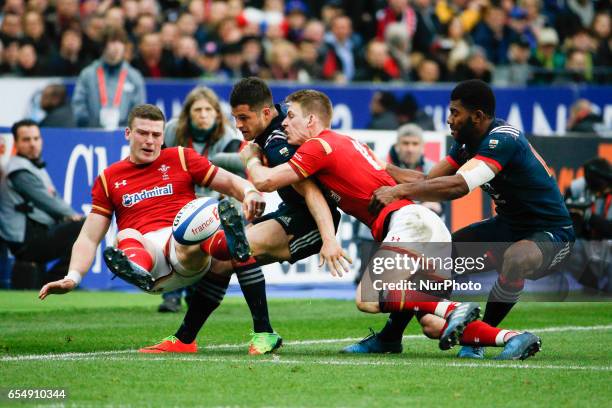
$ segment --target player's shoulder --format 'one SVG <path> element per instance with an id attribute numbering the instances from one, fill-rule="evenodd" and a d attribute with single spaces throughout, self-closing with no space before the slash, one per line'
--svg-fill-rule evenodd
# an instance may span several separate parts
<path id="1" fill-rule="evenodd" d="M 124 172 L 132 167 L 131 163 L 128 158 L 124 158 L 124 159 L 118 161 L 105 168 L 100 174 L 109 177 L 114 174 Z"/>
<path id="2" fill-rule="evenodd" d="M 484 140 L 501 139 L 506 140 L 509 142 L 518 142 L 523 136 L 523 132 L 517 128 L 500 119 L 496 119 L 493 123 L 490 130 L 486 136 Z"/>
<path id="3" fill-rule="evenodd" d="M 352 143 L 353 140 L 350 136 L 344 135 L 328 129 L 327 129 L 322 132 L 316 136 L 307 140 L 303 145 L 313 148 L 318 148 L 323 150 L 326 154 L 330 154 L 335 151 L 341 149 L 345 143 Z"/>

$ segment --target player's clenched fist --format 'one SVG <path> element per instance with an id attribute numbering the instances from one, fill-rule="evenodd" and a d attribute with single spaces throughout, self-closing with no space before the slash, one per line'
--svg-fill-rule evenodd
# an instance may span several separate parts
<path id="1" fill-rule="evenodd" d="M 248 169 L 250 159 L 256 159 L 261 160 L 262 153 L 261 149 L 257 144 L 250 142 L 244 146 L 240 152 L 240 157 L 243 162 Z"/>
<path id="2" fill-rule="evenodd" d="M 369 204 L 368 210 L 373 214 L 378 214 L 384 207 L 388 205 L 392 202 L 398 200 L 399 198 L 396 194 L 396 189 L 391 186 L 383 186 L 374 191 L 373 195 Z"/>

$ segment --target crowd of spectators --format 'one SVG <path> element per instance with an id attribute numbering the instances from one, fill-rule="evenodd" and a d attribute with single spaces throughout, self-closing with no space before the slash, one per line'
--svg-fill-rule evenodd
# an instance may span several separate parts
<path id="1" fill-rule="evenodd" d="M 126 49 L 126 60 L 146 78 L 195 78 L 230 79 L 253 75 L 268 79 L 307 82 L 323 79 L 340 83 L 355 81 L 404 81 L 430 83 L 477 78 L 496 83 L 514 84 L 564 82 L 610 83 L 611 26 L 609 1 L 583 0 L 205 0 L 2 0 L 0 19 L 0 74 L 22 77 L 51 76 L 78 76 L 82 69 L 103 55 L 103 33 L 108 27 L 124 31 L 129 39 Z"/>

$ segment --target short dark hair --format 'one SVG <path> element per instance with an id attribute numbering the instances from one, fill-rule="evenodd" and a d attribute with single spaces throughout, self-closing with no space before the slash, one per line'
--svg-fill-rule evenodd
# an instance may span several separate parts
<path id="1" fill-rule="evenodd" d="M 395 110 L 397 106 L 397 100 L 394 94 L 388 91 L 378 91 L 380 98 L 379 102 L 384 109 L 390 111 L 395 111 Z"/>
<path id="2" fill-rule="evenodd" d="M 105 47 L 109 42 L 115 41 L 119 41 L 125 44 L 127 44 L 129 40 L 127 33 L 123 29 L 114 27 L 106 27 L 103 32 L 102 39 L 102 43 Z"/>
<path id="3" fill-rule="evenodd" d="M 328 96 L 322 92 L 310 89 L 304 89 L 292 93 L 284 100 L 287 102 L 294 102 L 299 104 L 304 114 L 313 114 L 317 115 L 326 127 L 330 126 L 333 114 L 333 109 L 332 104 Z"/>
<path id="4" fill-rule="evenodd" d="M 150 104 L 142 104 L 138 105 L 131 110 L 128 116 L 128 127 L 131 128 L 134 119 L 137 118 L 147 119 L 155 121 L 161 121 L 165 122 L 165 117 L 163 113 L 157 106 Z"/>
<path id="5" fill-rule="evenodd" d="M 483 81 L 476 79 L 472 79 L 461 82 L 453 89 L 450 100 L 459 100 L 463 106 L 471 110 L 480 110 L 490 117 L 494 117 L 496 104 L 494 94 L 490 86 Z"/>
<path id="6" fill-rule="evenodd" d="M 230 105 L 234 108 L 240 105 L 248 105 L 251 110 L 258 110 L 265 106 L 272 106 L 273 104 L 272 93 L 266 82 L 259 78 L 255 77 L 250 77 L 242 79 L 235 84 L 230 95 Z"/>
<path id="7" fill-rule="evenodd" d="M 18 131 L 21 127 L 38 126 L 38 123 L 31 119 L 23 119 L 19 121 L 14 123 L 11 128 L 11 131 L 13 135 L 14 139 L 14 141 L 17 141 L 18 137 Z"/>
<path id="8" fill-rule="evenodd" d="M 584 176 L 588 186 L 591 188 L 595 188 L 595 190 L 599 190 L 606 185 L 610 185 L 612 182 L 612 166 L 609 161 L 602 157 L 597 157 L 589 160 L 583 164 L 584 172 Z"/>

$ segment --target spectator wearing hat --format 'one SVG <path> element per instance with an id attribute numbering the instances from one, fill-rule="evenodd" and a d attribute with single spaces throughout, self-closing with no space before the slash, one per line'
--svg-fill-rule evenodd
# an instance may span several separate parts
<path id="1" fill-rule="evenodd" d="M 203 71 L 201 75 L 205 78 L 221 78 L 223 74 L 220 69 L 221 65 L 221 57 L 219 47 L 216 42 L 212 41 L 207 41 L 201 49 L 201 52 L 198 58 L 198 62 Z"/>
<path id="2" fill-rule="evenodd" d="M 144 103 L 146 99 L 144 80 L 141 74 L 125 60 L 127 35 L 124 31 L 109 27 L 104 33 L 104 50 L 101 58 L 93 62 L 82 71 L 77 80 L 72 100 L 72 104 L 78 127 L 100 127 L 112 129 L 127 125 L 128 114 L 134 106 Z"/>
<path id="3" fill-rule="evenodd" d="M 286 39 L 296 44 L 302 40 L 303 32 L 307 22 L 308 13 L 308 9 L 305 3 L 300 0 L 292 0 L 286 3 L 285 10 L 287 31 L 286 35 Z"/>
<path id="4" fill-rule="evenodd" d="M 537 43 L 536 37 L 534 32 L 529 22 L 527 12 L 526 10 L 520 7 L 513 7 L 509 14 L 509 20 L 508 25 L 513 31 L 516 35 L 514 36 L 513 43 L 519 37 L 521 37 L 529 43 L 530 47 L 535 48 Z"/>
<path id="5" fill-rule="evenodd" d="M 535 52 L 530 59 L 530 64 L 535 67 L 533 81 L 533 83 L 552 83 L 558 72 L 564 69 L 565 63 L 565 55 L 558 49 L 559 39 L 556 31 L 552 28 L 544 28 L 539 32 L 537 41 L 538 45 Z"/>

